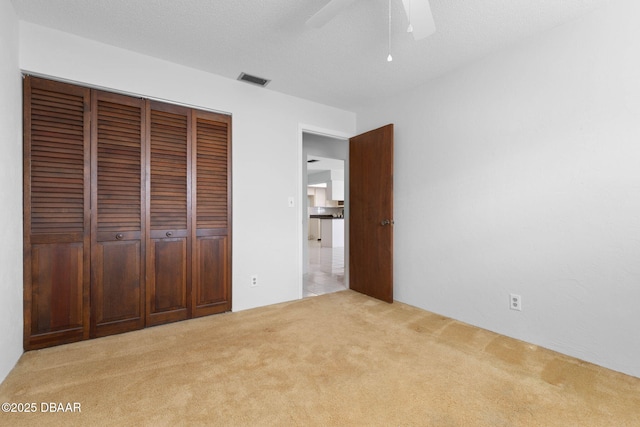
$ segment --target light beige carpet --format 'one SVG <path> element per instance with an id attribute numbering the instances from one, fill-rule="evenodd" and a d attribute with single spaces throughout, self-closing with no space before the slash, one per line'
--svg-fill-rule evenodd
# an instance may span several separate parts
<path id="1" fill-rule="evenodd" d="M 0 413 L 0 425 L 59 426 L 176 426 L 181 425 L 318 426 L 640 426 L 640 380 L 398 303 L 389 305 L 350 291 L 343 292 L 236 313 L 213 316 L 110 337 L 26 353 L 0 387 L 0 402 L 36 403 L 37 413 Z M 81 412 L 40 412 L 49 402 L 79 404 Z"/>

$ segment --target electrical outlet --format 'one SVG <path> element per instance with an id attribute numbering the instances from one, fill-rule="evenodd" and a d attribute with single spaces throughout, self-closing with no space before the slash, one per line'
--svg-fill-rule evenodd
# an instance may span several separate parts
<path id="1" fill-rule="evenodd" d="M 519 295 L 511 293 L 510 296 L 510 309 L 520 311 L 522 311 L 522 297 Z"/>
<path id="2" fill-rule="evenodd" d="M 256 275 L 252 275 L 251 278 L 250 287 L 257 287 L 258 285 L 258 276 Z"/>

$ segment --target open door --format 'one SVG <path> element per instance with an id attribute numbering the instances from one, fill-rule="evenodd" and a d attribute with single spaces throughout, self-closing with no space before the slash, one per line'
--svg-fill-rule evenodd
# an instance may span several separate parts
<path id="1" fill-rule="evenodd" d="M 393 129 L 393 123 L 351 138 L 349 145 L 349 170 L 350 177 L 349 192 L 349 287 L 354 290 L 387 302 L 393 303 Z"/>

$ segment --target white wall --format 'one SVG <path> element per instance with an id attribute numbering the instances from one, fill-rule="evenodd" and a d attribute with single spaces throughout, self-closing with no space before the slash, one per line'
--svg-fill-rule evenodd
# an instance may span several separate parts
<path id="1" fill-rule="evenodd" d="M 2 147 L 2 156 L 0 156 L 0 186 L 2 186 L 2 202 L 0 206 L 0 241 L 4 242 L 0 247 L 0 332 L 0 382 L 5 378 L 22 353 L 22 279 L 22 139 L 21 78 L 18 60 L 19 37 L 18 20 L 10 1 L 0 1 L 0 143 Z"/>
<path id="2" fill-rule="evenodd" d="M 300 298 L 301 275 L 301 241 L 306 232 L 302 227 L 302 206 L 288 208 L 288 196 L 302 201 L 303 193 L 300 163 L 302 154 L 299 128 L 302 123 L 351 135 L 355 129 L 355 114 L 303 100 L 146 56 L 32 24 L 20 22 L 20 66 L 25 71 L 100 87 L 226 112 L 233 113 L 232 144 L 233 184 L 233 311 Z M 259 275 L 259 286 L 252 288 L 248 287 L 253 274 Z M 11 161 L 18 162 L 20 157 L 16 156 Z"/>
<path id="3" fill-rule="evenodd" d="M 632 0 L 610 2 L 607 7 L 450 74 L 416 90 L 357 112 L 359 133 L 393 121 L 396 125 L 395 182 L 395 295 L 398 300 L 619 371 L 640 377 L 640 138 L 640 6 Z M 508 310 L 508 292 L 523 295 L 523 312 Z"/>

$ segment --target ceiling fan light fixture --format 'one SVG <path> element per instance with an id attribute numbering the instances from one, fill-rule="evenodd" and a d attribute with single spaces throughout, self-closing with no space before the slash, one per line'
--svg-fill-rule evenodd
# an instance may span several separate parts
<path id="1" fill-rule="evenodd" d="M 390 50 L 391 52 L 391 0 L 388 0 L 388 53 L 387 62 L 391 62 L 393 60 Z"/>

